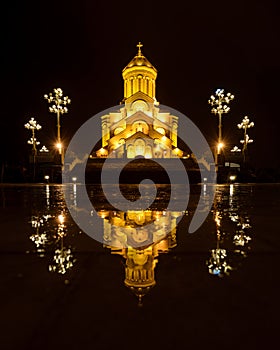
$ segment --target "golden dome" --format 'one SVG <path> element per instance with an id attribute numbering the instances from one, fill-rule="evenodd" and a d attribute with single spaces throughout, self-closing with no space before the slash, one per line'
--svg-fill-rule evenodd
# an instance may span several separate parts
<path id="1" fill-rule="evenodd" d="M 139 42 L 138 46 L 137 44 L 138 49 L 138 53 L 137 54 L 129 63 L 123 70 L 123 72 L 128 69 L 134 67 L 147 67 L 154 70 L 156 73 L 157 71 L 155 67 L 154 67 L 142 53 L 141 48 L 143 45 Z"/>
<path id="2" fill-rule="evenodd" d="M 136 55 L 130 62 L 123 70 L 124 71 L 130 68 L 135 67 L 147 67 L 152 69 L 156 71 L 157 72 L 156 68 L 151 64 L 145 56 L 141 55 L 142 56 Z"/>
<path id="3" fill-rule="evenodd" d="M 143 46 L 139 41 L 138 48 L 138 52 L 137 54 L 122 71 L 122 75 L 124 80 L 124 101 L 134 95 L 136 96 L 139 92 L 145 94 L 146 97 L 152 101 L 156 100 L 155 99 L 155 82 L 157 75 L 157 70 L 148 60 L 142 53 L 141 48 Z"/>

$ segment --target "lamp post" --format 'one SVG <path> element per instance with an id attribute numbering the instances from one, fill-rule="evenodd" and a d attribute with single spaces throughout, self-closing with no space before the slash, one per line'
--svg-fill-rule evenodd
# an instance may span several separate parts
<path id="1" fill-rule="evenodd" d="M 244 136 L 243 140 L 240 141 L 241 144 L 243 144 L 242 152 L 243 156 L 243 160 L 244 164 L 246 160 L 246 156 L 247 146 L 248 144 L 253 142 L 253 140 L 249 138 L 249 136 L 247 133 L 247 129 L 254 127 L 254 122 L 250 122 L 250 119 L 246 116 L 245 116 L 240 124 L 237 125 L 239 129 L 243 129 L 244 131 Z"/>
<path id="2" fill-rule="evenodd" d="M 48 102 L 48 103 L 52 104 L 49 108 L 50 113 L 55 113 L 57 116 L 57 142 L 56 146 L 58 149 L 58 151 L 61 156 L 61 162 L 63 166 L 64 159 L 63 158 L 64 154 L 63 149 L 63 145 L 61 141 L 60 124 L 60 116 L 68 112 L 68 107 L 67 109 L 66 105 L 71 103 L 71 100 L 67 97 L 69 96 L 63 96 L 63 92 L 61 88 L 56 88 L 53 90 L 54 94 L 54 96 L 52 93 L 46 94 L 45 93 L 44 97 Z"/>
<path id="3" fill-rule="evenodd" d="M 41 143 L 37 141 L 36 142 L 35 134 L 35 130 L 39 130 L 42 128 L 41 125 L 38 124 L 36 120 L 32 117 L 29 121 L 29 122 L 24 125 L 25 128 L 31 130 L 32 134 L 30 141 L 29 139 L 27 143 L 32 145 L 32 150 L 35 155 L 37 154 L 37 148 L 36 146 Z"/>
<path id="4" fill-rule="evenodd" d="M 234 95 L 230 93 L 225 94 L 224 89 L 217 89 L 215 93 L 215 95 L 211 95 L 209 101 L 208 99 L 208 103 L 212 106 L 211 112 L 218 115 L 219 119 L 218 128 L 218 142 L 216 150 L 216 165 L 218 165 L 218 155 L 220 155 L 223 147 L 222 132 L 222 118 L 223 114 L 227 114 L 231 108 L 227 105 L 231 102 L 230 101 L 234 99 Z"/>
<path id="5" fill-rule="evenodd" d="M 38 142 L 35 136 L 35 130 L 39 130 L 42 128 L 33 117 L 29 120 L 29 122 L 24 125 L 25 128 L 29 130 L 31 130 L 32 134 L 30 140 L 27 141 L 27 143 L 32 145 L 33 164 L 33 180 L 35 180 L 35 167 L 37 151 L 37 147 L 36 146 L 40 144 L 39 140 Z"/>
<path id="6" fill-rule="evenodd" d="M 238 148 L 238 146 L 234 146 L 231 150 L 231 152 L 236 153 L 237 152 L 241 152 L 241 149 Z"/>
<path id="7" fill-rule="evenodd" d="M 45 145 L 44 144 L 40 150 L 41 153 L 48 153 L 49 151 Z"/>

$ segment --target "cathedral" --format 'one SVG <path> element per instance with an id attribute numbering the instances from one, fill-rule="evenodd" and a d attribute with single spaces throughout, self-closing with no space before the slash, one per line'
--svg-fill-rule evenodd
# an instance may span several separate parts
<path id="1" fill-rule="evenodd" d="M 122 71 L 122 75 L 124 83 L 124 97 L 122 101 L 123 106 L 119 112 L 113 112 L 101 117 L 102 131 L 102 147 L 96 153 L 97 157 L 105 158 L 109 156 L 112 158 L 127 158 L 131 159 L 138 158 L 169 158 L 182 157 L 184 152 L 177 147 L 177 138 L 178 118 L 170 113 L 159 108 L 159 103 L 156 99 L 156 86 L 157 70 L 148 60 L 143 54 L 141 49 L 143 45 L 139 42 L 137 54 Z"/>

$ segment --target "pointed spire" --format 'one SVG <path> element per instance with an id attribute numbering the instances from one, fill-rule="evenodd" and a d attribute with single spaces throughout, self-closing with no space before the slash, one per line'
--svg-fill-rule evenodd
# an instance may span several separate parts
<path id="1" fill-rule="evenodd" d="M 138 56 L 142 56 L 141 47 L 143 47 L 143 45 L 140 41 L 137 46 L 136 44 L 137 48 L 138 46 Z"/>

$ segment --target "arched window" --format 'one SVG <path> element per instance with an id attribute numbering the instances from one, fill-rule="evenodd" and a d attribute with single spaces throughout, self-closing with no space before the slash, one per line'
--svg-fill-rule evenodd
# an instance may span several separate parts
<path id="1" fill-rule="evenodd" d="M 147 123 L 143 121 L 139 120 L 140 121 L 135 121 L 133 124 L 132 128 L 134 133 L 139 132 L 143 132 L 141 133 L 148 134 L 149 132 L 149 127 Z"/>
<path id="2" fill-rule="evenodd" d="M 152 158 L 153 156 L 152 151 L 152 147 L 149 145 L 146 146 L 145 154 L 145 158 Z"/>
<path id="3" fill-rule="evenodd" d="M 127 149 L 127 158 L 135 158 L 135 150 L 133 145 L 129 145 Z"/>
<path id="4" fill-rule="evenodd" d="M 145 151 L 146 145 L 144 140 L 139 138 L 135 140 L 134 144 L 135 152 L 135 156 L 143 156 L 145 155 Z"/>

